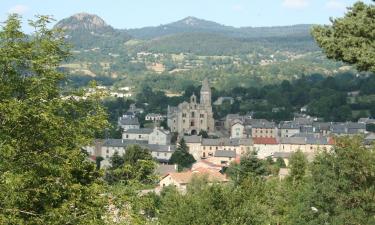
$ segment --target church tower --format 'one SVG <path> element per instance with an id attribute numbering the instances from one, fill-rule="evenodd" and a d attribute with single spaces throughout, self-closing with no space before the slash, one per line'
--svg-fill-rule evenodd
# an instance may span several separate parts
<path id="1" fill-rule="evenodd" d="M 211 90 L 209 86 L 208 80 L 209 79 L 205 78 L 202 83 L 202 86 L 200 96 L 200 104 L 204 106 L 208 106 L 211 107 Z"/>

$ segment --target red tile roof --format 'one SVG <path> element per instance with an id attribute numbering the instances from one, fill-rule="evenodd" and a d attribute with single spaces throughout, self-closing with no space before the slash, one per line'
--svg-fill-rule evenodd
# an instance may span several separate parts
<path id="1" fill-rule="evenodd" d="M 253 143 L 256 144 L 275 144 L 275 145 L 279 143 L 277 142 L 276 138 L 262 137 L 254 137 L 253 139 Z"/>

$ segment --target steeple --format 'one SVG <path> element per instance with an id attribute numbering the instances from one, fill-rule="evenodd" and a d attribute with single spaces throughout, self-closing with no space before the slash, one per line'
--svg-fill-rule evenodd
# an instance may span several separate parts
<path id="1" fill-rule="evenodd" d="M 202 83 L 202 85 L 200 97 L 200 104 L 207 106 L 211 106 L 211 89 L 209 85 L 208 79 L 206 78 L 205 78 Z"/>

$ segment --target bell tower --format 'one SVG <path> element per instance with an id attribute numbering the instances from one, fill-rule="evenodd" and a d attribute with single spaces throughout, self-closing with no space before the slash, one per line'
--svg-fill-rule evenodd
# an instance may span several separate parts
<path id="1" fill-rule="evenodd" d="M 202 83 L 202 86 L 200 96 L 200 104 L 206 106 L 210 106 L 211 108 L 211 90 L 209 86 L 208 80 L 209 79 L 205 78 Z"/>

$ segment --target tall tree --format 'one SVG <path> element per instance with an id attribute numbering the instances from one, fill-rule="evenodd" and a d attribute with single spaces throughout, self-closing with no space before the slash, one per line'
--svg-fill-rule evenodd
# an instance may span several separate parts
<path id="1" fill-rule="evenodd" d="M 190 168 L 192 164 L 196 161 L 192 155 L 188 152 L 188 147 L 186 144 L 185 140 L 182 138 L 181 139 L 176 150 L 172 155 L 169 161 L 169 162 L 173 164 L 177 164 L 178 166 L 179 171 L 183 170 L 185 168 Z"/>
<path id="2" fill-rule="evenodd" d="M 318 44 L 324 51 L 328 58 L 339 60 L 356 66 L 358 70 L 375 72 L 375 33 L 373 32 L 375 29 L 375 5 L 371 4 L 366 5 L 364 2 L 357 2 L 351 7 L 343 18 L 331 19 L 332 25 L 330 26 L 317 26 L 312 29 L 312 34 Z"/>
<path id="3" fill-rule="evenodd" d="M 55 30 L 48 29 L 51 18 L 44 16 L 38 17 L 36 21 L 29 23 L 36 31 L 29 37 L 21 31 L 20 17 L 16 15 L 10 15 L 5 24 L 0 31 L 0 187 L 0 220 L 2 224 L 96 224 L 101 223 L 104 210 L 100 195 L 102 191 L 99 172 L 95 168 L 95 164 L 89 162 L 85 154 L 81 151 L 81 147 L 89 144 L 95 133 L 106 125 L 105 114 L 99 103 L 99 99 L 90 98 L 78 101 L 73 99 L 63 100 L 60 96 L 60 84 L 64 77 L 57 69 L 60 63 L 69 56 L 69 49 L 64 41 L 63 34 Z"/>

